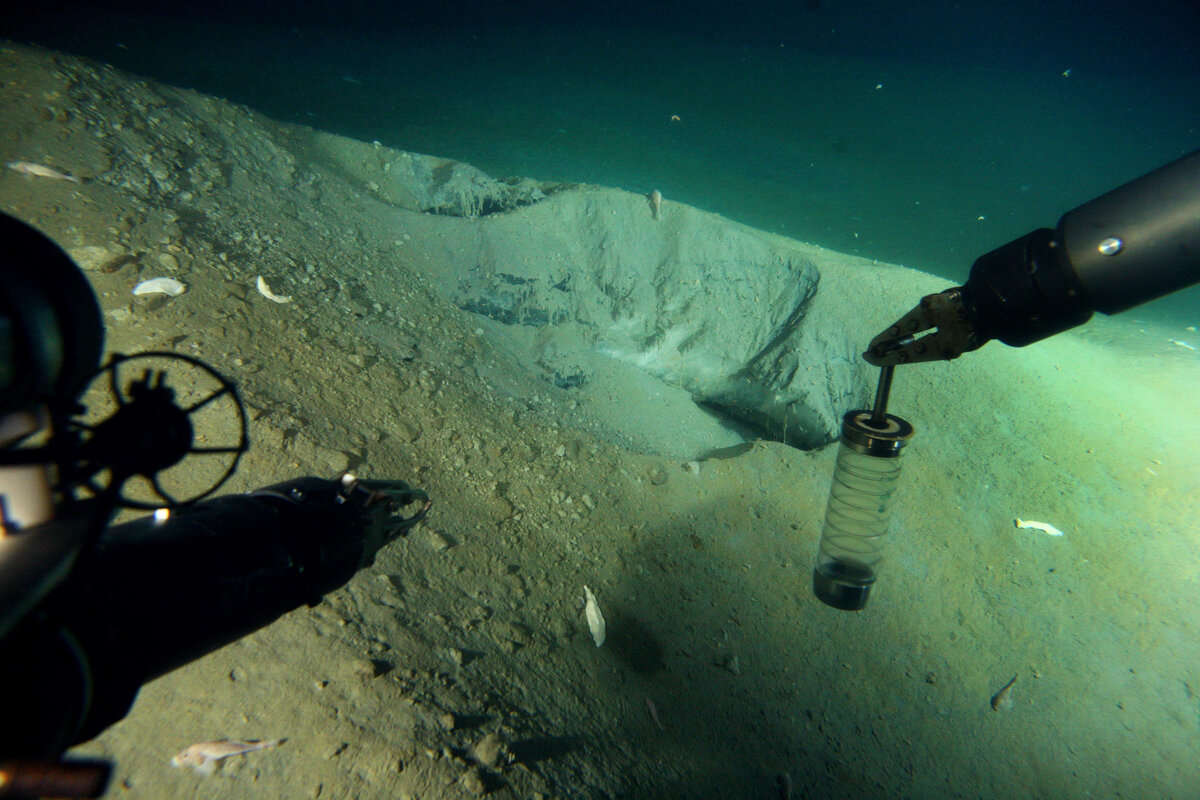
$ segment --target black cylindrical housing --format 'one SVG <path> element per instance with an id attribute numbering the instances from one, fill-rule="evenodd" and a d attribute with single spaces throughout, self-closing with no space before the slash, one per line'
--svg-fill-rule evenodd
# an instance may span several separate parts
<path id="1" fill-rule="evenodd" d="M 157 524 L 152 516 L 110 528 L 43 609 L 22 624 L 0 647 L 0 707 L 4 707 L 4 724 L 0 726 L 0 756 L 53 756 L 64 747 L 92 737 L 124 716 L 142 683 L 239 638 L 301 605 L 318 603 L 322 595 L 345 584 L 359 568 L 369 563 L 384 540 L 370 511 L 340 494 L 337 481 L 306 478 L 247 494 L 221 497 L 192 506 Z"/>
<path id="2" fill-rule="evenodd" d="M 1024 346 L 1086 322 L 1093 313 L 1091 302 L 1057 242 L 1057 232 L 1047 229 L 1039 229 L 981 256 L 973 265 L 967 282 L 962 288 L 964 310 L 982 341 L 995 339 L 1011 346 Z"/>
<path id="3" fill-rule="evenodd" d="M 965 315 L 982 340 L 996 339 L 1012 346 L 1025 346 L 1086 322 L 1094 311 L 1113 314 L 1200 282 L 1200 151 L 1178 160 L 1072 210 L 1061 218 L 1056 229 L 1038 229 L 982 256 L 976 261 L 962 290 Z"/>
<path id="4" fill-rule="evenodd" d="M 0 214 L 0 415 L 46 401 L 67 402 L 74 400 L 98 367 L 103 349 L 104 329 L 98 301 L 83 273 L 55 243 L 31 226 L 5 214 Z"/>
<path id="5" fill-rule="evenodd" d="M 1111 315 L 1200 282 L 1200 150 L 1105 194 L 1065 214 L 1057 224 L 1066 256 L 1095 310 Z"/>

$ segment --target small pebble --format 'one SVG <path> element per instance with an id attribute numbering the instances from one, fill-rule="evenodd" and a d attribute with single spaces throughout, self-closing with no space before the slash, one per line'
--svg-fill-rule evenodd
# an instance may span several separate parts
<path id="1" fill-rule="evenodd" d="M 477 796 L 481 796 L 485 794 L 487 790 L 486 782 L 480 769 L 471 769 L 463 776 L 462 781 L 463 786 L 466 791 Z"/>
<path id="2" fill-rule="evenodd" d="M 118 246 L 114 245 L 110 248 L 96 245 L 88 245 L 68 250 L 68 254 L 80 269 L 87 271 L 111 272 L 118 266 L 124 263 L 129 257 L 128 253 Z"/>
<path id="3" fill-rule="evenodd" d="M 365 681 L 370 680 L 378 676 L 379 672 L 375 663 L 369 659 L 361 658 L 353 660 L 351 670 L 355 676 Z"/>

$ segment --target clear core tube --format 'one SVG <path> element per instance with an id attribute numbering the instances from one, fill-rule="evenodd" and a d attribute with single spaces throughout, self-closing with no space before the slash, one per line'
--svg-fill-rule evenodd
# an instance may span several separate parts
<path id="1" fill-rule="evenodd" d="M 820 600 L 833 607 L 844 610 L 859 610 L 865 607 L 875 580 L 891 513 L 891 505 L 899 480 L 901 465 L 899 460 L 903 447 L 913 436 L 913 428 L 905 421 L 888 413 L 880 427 L 874 426 L 869 409 L 846 413 L 843 422 L 843 433 L 833 477 L 813 580 L 814 592 Z"/>

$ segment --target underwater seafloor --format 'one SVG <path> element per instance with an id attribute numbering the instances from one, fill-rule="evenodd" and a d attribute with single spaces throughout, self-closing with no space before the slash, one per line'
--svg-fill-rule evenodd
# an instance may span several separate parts
<path id="1" fill-rule="evenodd" d="M 797 797 L 1192 797 L 1200 783 L 1200 524 L 1200 363 L 1195 332 L 1128 317 L 1105 319 L 1018 352 L 994 343 L 955 362 L 900 369 L 890 409 L 914 423 L 880 585 L 863 613 L 835 612 L 811 596 L 810 575 L 836 447 L 800 449 L 772 441 L 789 433 L 724 424 L 694 402 L 697 390 L 728 391 L 719 373 L 733 336 L 706 336 L 687 316 L 771 306 L 785 290 L 772 267 L 817 276 L 799 323 L 801 359 L 787 388 L 819 435 L 825 412 L 867 402 L 874 374 L 856 358 L 865 341 L 944 280 L 756 231 L 666 199 L 657 220 L 645 196 L 597 186 L 495 180 L 464 165 L 278 123 L 219 99 L 163 86 L 75 57 L 7 43 L 0 51 L 0 145 L 7 159 L 43 163 L 82 179 L 82 184 L 0 171 L 0 208 L 44 230 L 83 265 L 104 309 L 109 351 L 170 350 L 202 359 L 237 380 L 251 411 L 252 448 L 227 490 L 240 491 L 305 474 L 401 478 L 426 489 L 436 502 L 426 522 L 326 599 L 146 686 L 127 719 L 75 751 L 116 760 L 111 797 L 780 797 L 783 774 Z M 582 296 L 589 279 L 619 299 L 669 297 L 659 335 L 601 341 L 583 305 L 545 314 L 545 297 Z M 279 748 L 229 759 L 207 778 L 169 762 L 190 743 L 216 739 L 287 739 Z M 511 288 L 537 282 L 529 269 L 576 277 L 541 297 L 478 284 L 491 273 Z M 585 583 L 608 618 L 608 641 L 597 649 L 582 614 Z M 164 275 L 187 284 L 179 297 L 131 295 L 135 283 Z M 1066 535 L 1014 528 L 1015 517 L 1047 521 Z M 289 303 L 273 303 L 254 289 L 259 274 Z M 628 328 L 658 323 L 626 304 Z M 706 287 L 741 287 L 713 302 Z M 610 270 L 600 277 L 577 271 L 592 262 Z M 1015 676 L 1007 704 L 990 701 Z"/>

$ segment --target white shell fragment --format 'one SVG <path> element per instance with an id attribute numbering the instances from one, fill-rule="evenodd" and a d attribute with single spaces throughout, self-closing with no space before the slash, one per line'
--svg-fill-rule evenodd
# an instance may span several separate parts
<path id="1" fill-rule="evenodd" d="M 258 292 L 265 297 L 270 300 L 277 303 L 288 303 L 292 301 L 292 296 L 283 296 L 275 294 L 269 287 L 263 277 L 260 275 L 257 276 L 256 287 Z"/>
<path id="2" fill-rule="evenodd" d="M 585 599 L 585 615 L 590 632 L 597 648 L 602 646 L 606 637 L 606 627 L 604 618 L 600 610 L 595 597 L 590 588 L 584 585 Z"/>
<path id="3" fill-rule="evenodd" d="M 1047 523 L 1016 518 L 1014 521 L 1015 527 L 1029 529 L 1037 530 L 1051 536 L 1064 536 L 1063 532 L 1055 527 Z"/>
<path id="4" fill-rule="evenodd" d="M 133 294 L 137 295 L 156 294 L 165 294 L 172 297 L 180 295 L 186 290 L 186 286 L 178 280 L 165 277 L 159 277 L 140 282 L 133 289 Z"/>

